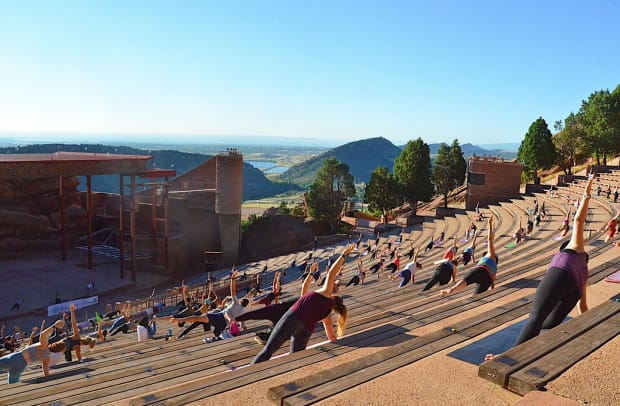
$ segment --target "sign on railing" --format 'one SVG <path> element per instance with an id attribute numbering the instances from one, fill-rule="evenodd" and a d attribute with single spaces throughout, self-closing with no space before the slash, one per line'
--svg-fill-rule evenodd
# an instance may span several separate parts
<path id="1" fill-rule="evenodd" d="M 70 312 L 70 304 L 75 304 L 76 310 L 98 304 L 98 296 L 93 296 L 91 297 L 78 299 L 48 306 L 48 316 L 54 316 L 60 314 L 64 312 Z"/>

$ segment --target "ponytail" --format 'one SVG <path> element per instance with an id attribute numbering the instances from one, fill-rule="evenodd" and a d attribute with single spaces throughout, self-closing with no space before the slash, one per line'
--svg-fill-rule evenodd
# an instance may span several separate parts
<path id="1" fill-rule="evenodd" d="M 337 331 L 336 333 L 337 337 L 343 337 L 345 332 L 346 327 L 347 315 L 347 309 L 343 302 L 342 296 L 333 296 L 333 304 L 332 309 L 338 314 L 337 327 Z"/>
<path id="2" fill-rule="evenodd" d="M 90 337 L 80 338 L 80 344 L 83 345 L 88 345 L 91 349 L 95 346 L 96 342 L 96 340 Z"/>

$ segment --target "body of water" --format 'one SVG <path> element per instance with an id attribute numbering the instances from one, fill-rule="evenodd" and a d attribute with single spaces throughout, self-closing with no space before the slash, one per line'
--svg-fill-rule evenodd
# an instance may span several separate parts
<path id="1" fill-rule="evenodd" d="M 279 165 L 275 162 L 269 161 L 244 161 L 252 165 L 263 172 L 267 174 L 279 174 L 285 172 L 289 167 Z"/>

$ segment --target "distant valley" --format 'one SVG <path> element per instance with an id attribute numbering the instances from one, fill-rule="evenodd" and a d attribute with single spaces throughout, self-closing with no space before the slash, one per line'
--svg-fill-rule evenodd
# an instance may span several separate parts
<path id="1" fill-rule="evenodd" d="M 324 159 L 333 157 L 349 165 L 350 171 L 357 183 L 368 182 L 371 174 L 379 165 L 392 170 L 394 161 L 404 146 L 396 146 L 384 137 L 377 137 L 347 143 L 330 149 L 318 146 L 284 145 L 241 145 L 237 148 L 244 155 L 243 182 L 243 200 L 249 200 L 266 198 L 286 193 L 302 191 L 312 183 Z M 221 144 L 159 144 L 136 141 L 127 146 L 117 146 L 98 144 L 61 144 L 55 143 L 0 147 L 0 153 L 51 153 L 56 151 L 110 153 L 148 155 L 152 155 L 151 166 L 166 169 L 175 169 L 178 175 L 185 173 L 209 159 L 213 155 L 226 150 L 226 146 Z M 460 146 L 465 157 L 475 154 L 481 156 L 500 156 L 506 159 L 514 159 L 516 152 L 505 151 L 502 147 L 508 147 L 512 144 L 495 144 L 499 148 L 491 150 L 467 143 Z M 93 190 L 103 192 L 118 193 L 118 178 L 114 176 L 94 176 L 93 181 Z M 441 144 L 429 144 L 432 159 Z M 259 168 L 251 165 L 248 161 L 254 161 Z M 3 144 L 15 145 L 15 140 Z"/>

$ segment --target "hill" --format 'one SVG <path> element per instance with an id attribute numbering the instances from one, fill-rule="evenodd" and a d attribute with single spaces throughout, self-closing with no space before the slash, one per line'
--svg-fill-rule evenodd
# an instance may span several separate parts
<path id="1" fill-rule="evenodd" d="M 111 146 L 96 144 L 39 144 L 25 146 L 0 148 L 0 153 L 4 154 L 11 153 L 52 153 L 60 150 L 72 152 L 113 153 L 135 155 L 148 155 L 153 156 L 148 166 L 164 169 L 176 169 L 177 176 L 187 172 L 211 158 L 210 155 L 183 152 L 172 150 L 146 150 L 123 146 Z M 264 198 L 290 191 L 302 190 L 298 185 L 292 184 L 273 182 L 266 178 L 262 172 L 244 161 L 243 172 L 243 200 Z M 92 177 L 93 190 L 99 192 L 118 193 L 118 175 L 101 175 Z M 81 182 L 80 190 L 85 190 L 85 182 Z"/>
<path id="2" fill-rule="evenodd" d="M 383 166 L 392 171 L 395 159 L 402 151 L 388 140 L 382 137 L 377 137 L 348 143 L 332 149 L 299 164 L 293 166 L 279 176 L 280 181 L 293 183 L 304 186 L 310 185 L 314 180 L 317 173 L 326 158 L 333 157 L 344 163 L 349 165 L 350 172 L 354 177 L 356 182 L 368 182 L 371 174 L 378 166 Z"/>
<path id="3" fill-rule="evenodd" d="M 518 155 L 514 152 L 501 149 L 491 149 L 491 150 L 480 147 L 480 146 L 469 143 L 461 144 L 461 149 L 466 160 L 470 155 L 485 156 L 497 156 L 501 157 L 505 159 L 514 159 Z M 434 143 L 429 145 L 431 155 L 437 154 L 440 144 L 441 143 Z"/>

